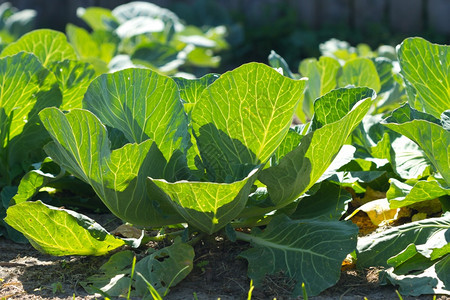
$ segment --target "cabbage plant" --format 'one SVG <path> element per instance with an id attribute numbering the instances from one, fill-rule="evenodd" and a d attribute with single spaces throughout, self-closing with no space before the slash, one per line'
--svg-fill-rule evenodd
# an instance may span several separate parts
<path id="1" fill-rule="evenodd" d="M 46 156 L 43 147 L 51 138 L 40 122 L 38 114 L 45 107 L 58 107 L 62 109 L 81 108 L 83 96 L 90 82 L 95 77 L 95 71 L 91 65 L 78 61 L 74 50 L 67 40 L 64 34 L 52 30 L 42 29 L 27 33 L 14 42 L 8 44 L 0 54 L 0 82 L 3 87 L 0 93 L 0 138 L 1 142 L 0 153 L 0 195 L 1 199 L 0 212 L 1 221 L 0 234 L 16 241 L 26 241 L 23 236 L 2 221 L 11 199 L 17 192 L 19 183 L 30 169 L 36 171 L 26 175 L 29 183 L 33 182 L 31 186 L 37 186 L 45 181 L 52 180 L 59 172 L 43 177 L 39 166 L 51 165 L 48 159 L 43 163 Z M 26 200 L 36 192 L 30 185 L 25 190 L 32 194 L 24 196 Z"/>
<path id="2" fill-rule="evenodd" d="M 346 255 L 355 249 L 357 228 L 350 223 L 338 221 L 340 214 L 324 219 L 317 214 L 305 219 L 289 218 L 298 203 L 299 197 L 312 187 L 329 166 L 343 145 L 368 111 L 375 98 L 375 91 L 365 87 L 337 88 L 315 101 L 315 117 L 306 128 L 291 128 L 293 116 L 304 91 L 306 79 L 295 80 L 285 77 L 271 67 L 257 63 L 249 63 L 219 76 L 211 74 L 199 79 L 170 78 L 147 69 L 127 69 L 99 76 L 91 82 L 84 96 L 82 107 L 65 112 L 53 107 L 42 110 L 38 116 L 53 140 L 44 147 L 47 154 L 63 168 L 90 185 L 114 215 L 138 227 L 149 228 L 180 224 L 187 226 L 185 240 L 198 233 L 210 235 L 224 232 L 233 240 L 238 239 L 250 242 L 253 247 L 240 255 L 249 261 L 249 276 L 259 284 L 266 274 L 282 271 L 299 282 L 305 282 L 309 294 L 316 294 L 337 282 L 340 275 L 340 266 Z M 74 231 L 93 232 L 92 236 L 102 235 L 103 251 L 90 250 L 92 255 L 101 255 L 126 243 L 111 239 L 90 221 L 74 221 L 80 216 L 38 202 L 20 202 L 9 208 L 6 221 L 25 235 L 39 249 L 56 255 L 87 254 L 85 247 L 67 245 L 66 239 L 80 237 Z M 60 225 L 65 224 L 65 235 L 40 234 L 27 228 L 35 222 L 43 222 L 43 215 L 55 214 L 55 218 L 45 218 L 46 232 L 58 232 Z M 186 260 L 174 266 L 185 276 L 192 267 L 191 251 L 186 250 Z M 233 229 L 242 227 L 254 228 L 250 235 Z M 272 262 L 263 266 L 257 261 L 262 257 Z M 173 247 L 191 247 L 178 241 Z M 325 271 L 329 275 L 326 280 L 319 279 Z M 263 232 L 256 227 L 267 225 Z M 25 209 L 33 204 L 35 209 Z M 146 274 L 147 281 L 153 275 Z"/>
<path id="3" fill-rule="evenodd" d="M 381 282 L 397 284 L 403 294 L 447 293 L 449 213 L 448 150 L 449 139 L 448 72 L 448 46 L 436 45 L 419 38 L 406 39 L 397 49 L 399 59 L 347 56 L 325 57 L 302 62 L 300 72 L 309 76 L 308 80 L 292 72 L 282 58 L 272 52 L 270 62 L 276 69 L 257 63 L 250 63 L 223 74 L 209 74 L 199 79 L 171 78 L 148 69 L 130 68 L 83 81 L 84 89 L 69 89 L 59 68 L 50 60 L 75 55 L 70 46 L 47 51 L 36 31 L 4 49 L 5 78 L 11 80 L 7 66 L 13 61 L 25 58 L 44 62 L 38 70 L 52 69 L 62 95 L 58 104 L 43 105 L 31 110 L 35 126 L 48 133 L 44 152 L 64 170 L 88 184 L 113 214 L 137 228 L 159 230 L 163 237 L 172 238 L 173 244 L 153 252 L 134 264 L 132 251 L 115 253 L 96 275 L 83 282 L 85 289 L 93 293 L 100 291 L 109 296 L 125 295 L 133 285 L 133 296 L 148 297 L 148 283 L 162 295 L 193 270 L 194 251 L 192 245 L 198 240 L 219 235 L 249 243 L 249 248 L 239 255 L 248 261 L 248 276 L 260 285 L 266 275 L 281 272 L 295 281 L 294 296 L 301 293 L 300 283 L 304 283 L 307 294 L 314 295 L 335 284 L 339 278 L 342 261 L 352 251 L 359 267 L 386 266 Z M 119 238 L 109 233 L 92 219 L 70 210 L 50 206 L 39 201 L 28 201 L 34 193 L 54 178 L 47 173 L 31 171 L 21 179 L 17 194 L 13 196 L 5 221 L 20 232 L 40 251 L 56 255 L 102 255 L 126 245 L 137 247 L 143 239 L 160 239 L 136 235 L 133 239 Z M 427 207 L 432 217 L 391 228 L 370 236 L 357 238 L 358 228 L 351 223 L 341 219 L 353 197 L 342 188 L 370 197 L 370 188 L 385 195 L 387 209 Z M 310 122 L 294 126 L 291 118 L 301 110 Z M 14 117 L 7 105 L 2 101 L 6 115 Z M 25 47 L 37 55 L 19 53 Z M 372 201 L 365 207 L 376 207 L 378 202 Z M 76 102 L 68 101 L 76 94 Z"/>

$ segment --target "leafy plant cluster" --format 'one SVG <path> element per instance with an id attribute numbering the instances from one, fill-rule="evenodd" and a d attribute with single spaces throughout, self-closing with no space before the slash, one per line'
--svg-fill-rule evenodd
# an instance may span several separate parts
<path id="1" fill-rule="evenodd" d="M 307 295 L 315 295 L 338 282 L 343 261 L 350 253 L 359 267 L 384 266 L 383 281 L 398 285 L 403 294 L 449 294 L 449 205 L 450 175 L 449 171 L 450 117 L 449 47 L 430 43 L 420 38 L 408 38 L 394 51 L 374 53 L 333 41 L 323 47 L 323 57 L 301 61 L 297 75 L 276 52 L 268 57 L 272 67 L 258 63 L 249 63 L 223 74 L 209 74 L 197 79 L 163 75 L 153 68 L 127 68 L 97 76 L 103 50 L 113 46 L 94 39 L 98 35 L 116 32 L 134 16 L 134 22 L 157 22 L 165 30 L 142 36 L 122 36 L 117 46 L 134 49 L 129 58 L 141 48 L 160 43 L 176 47 L 175 37 L 168 43 L 162 37 L 169 33 L 177 36 L 175 17 L 165 10 L 148 19 L 147 11 L 126 6 L 109 12 L 100 8 L 88 9 L 79 13 L 94 29 L 91 34 L 69 25 L 67 35 L 49 30 L 36 30 L 5 47 L 0 55 L 0 122 L 1 214 L 3 234 L 19 242 L 24 236 L 37 250 L 54 255 L 104 255 L 123 246 L 138 247 L 148 239 L 169 238 L 174 242 L 136 262 L 130 250 L 118 252 L 101 268 L 101 274 L 88 278 L 83 284 L 86 290 L 112 296 L 126 295 L 130 290 L 133 296 L 150 297 L 149 289 L 163 295 L 192 271 L 195 253 L 191 244 L 206 236 L 223 235 L 232 241 L 247 241 L 251 246 L 239 255 L 248 261 L 248 276 L 259 286 L 266 275 L 281 272 L 298 283 L 292 294 L 301 295 L 303 282 Z M 138 228 L 157 229 L 161 236 L 125 238 L 114 236 L 93 220 L 78 212 L 50 205 L 41 198 L 44 190 L 51 196 L 66 189 L 77 192 L 75 185 L 89 188 L 114 215 Z M 380 230 L 372 235 L 358 237 L 358 227 L 349 221 L 358 210 L 366 211 Z M 97 44 L 100 56 L 85 56 L 73 39 L 73 32 L 88 34 Z M 390 228 L 383 228 L 403 218 L 414 221 Z M 294 114 L 303 122 L 292 127 Z"/>
<path id="2" fill-rule="evenodd" d="M 18 39 L 19 37 L 33 29 L 37 13 L 36 11 L 31 9 L 19 10 L 11 5 L 12 4 L 7 2 L 0 4 L 0 50 L 6 45 Z"/>
<path id="3" fill-rule="evenodd" d="M 98 7 L 79 8 L 76 14 L 92 28 L 91 32 L 69 23 L 66 28 L 67 37 L 74 48 L 80 60 L 90 62 L 100 73 L 132 67 L 145 67 L 157 70 L 161 73 L 173 75 L 180 71 L 192 73 L 203 73 L 209 68 L 217 67 L 220 62 L 220 57 L 215 55 L 218 51 L 228 48 L 228 44 L 225 40 L 226 30 L 224 26 L 213 27 L 205 30 L 193 25 L 187 25 L 175 14 L 171 11 L 151 3 L 138 1 L 118 6 L 114 10 Z"/>

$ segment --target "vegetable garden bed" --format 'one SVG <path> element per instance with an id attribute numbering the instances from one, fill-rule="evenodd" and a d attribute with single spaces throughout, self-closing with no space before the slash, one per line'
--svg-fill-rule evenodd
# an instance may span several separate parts
<path id="1" fill-rule="evenodd" d="M 94 8 L 79 13 L 93 29 L 92 33 L 68 25 L 67 34 L 45 29 L 33 31 L 4 46 L 0 56 L 0 140 L 1 234 L 17 242 L 28 242 L 42 253 L 67 257 L 48 268 L 63 277 L 79 264 L 97 266 L 73 284 L 92 295 L 108 297 L 145 298 L 172 297 L 190 282 L 215 283 L 222 273 L 238 284 L 241 295 L 253 290 L 241 277 L 234 279 L 228 275 L 246 266 L 248 276 L 256 287 L 255 296 L 317 296 L 338 283 L 344 268 L 344 279 L 365 274 L 363 270 L 378 268 L 379 284 L 394 284 L 401 295 L 449 295 L 450 253 L 450 164 L 450 46 L 433 44 L 421 38 L 408 38 L 395 49 L 383 46 L 375 52 L 362 45 L 356 48 L 335 40 L 322 45 L 323 57 L 303 60 L 295 73 L 275 51 L 269 55 L 269 64 L 249 63 L 222 74 L 208 74 L 198 78 L 180 71 L 214 64 L 213 52 L 225 46 L 219 29 L 205 31 L 184 26 L 176 16 L 155 6 L 137 2 L 109 10 Z M 84 213 L 110 212 L 125 225 L 106 229 Z M 21 267 L 34 274 L 27 261 L 9 259 L 1 268 Z M 53 293 L 64 291 L 63 280 L 51 283 Z M 173 55 L 162 59 L 151 55 L 173 51 Z M 1 283 L 12 294 L 15 281 Z M 108 255 L 108 260 L 89 257 Z M 301 124 L 292 124 L 295 115 Z M 85 41 L 92 41 L 88 50 Z"/>

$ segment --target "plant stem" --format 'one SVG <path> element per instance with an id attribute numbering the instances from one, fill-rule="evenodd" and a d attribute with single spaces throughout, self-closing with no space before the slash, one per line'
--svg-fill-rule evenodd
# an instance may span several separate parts
<path id="1" fill-rule="evenodd" d="M 266 225 L 271 221 L 273 216 L 265 216 L 264 218 L 258 217 L 260 218 L 245 219 L 245 220 L 241 222 L 236 222 L 230 224 L 234 227 L 232 228 L 241 228 L 258 226 L 262 226 Z"/>
<path id="2" fill-rule="evenodd" d="M 168 233 L 160 235 L 154 236 L 145 236 L 144 239 L 145 242 L 153 241 L 157 242 L 162 241 L 167 238 L 171 238 L 171 239 L 175 238 L 175 237 L 183 234 L 184 230 L 179 230 L 177 231 Z"/>
<path id="3" fill-rule="evenodd" d="M 240 240 L 246 241 L 247 242 L 251 242 L 252 240 L 252 236 L 249 234 L 244 233 L 239 231 L 236 231 L 236 238 Z"/>
<path id="4" fill-rule="evenodd" d="M 195 237 L 186 243 L 188 244 L 192 246 L 193 246 L 201 240 L 206 236 L 208 235 L 205 233 L 201 233 L 199 234 Z"/>

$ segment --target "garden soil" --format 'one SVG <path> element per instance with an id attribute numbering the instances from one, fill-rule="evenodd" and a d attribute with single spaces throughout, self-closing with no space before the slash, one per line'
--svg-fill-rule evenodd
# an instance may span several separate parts
<path id="1" fill-rule="evenodd" d="M 80 282 L 97 272 L 100 266 L 108 260 L 108 256 L 98 257 L 79 257 L 73 256 L 55 257 L 39 253 L 31 245 L 14 243 L 0 236 L 0 300 L 7 299 L 99 299 L 103 298 L 88 295 L 80 285 Z M 213 242 L 200 242 L 195 247 L 196 256 L 194 263 L 194 270 L 179 284 L 172 288 L 166 299 L 180 300 L 185 299 L 247 299 L 250 283 L 246 275 L 247 261 L 237 257 L 240 252 L 246 249 L 247 244 L 233 243 L 223 240 Z M 308 297 L 314 300 L 349 299 L 399 299 L 395 292 L 395 288 L 391 286 L 379 286 L 378 281 L 378 268 L 362 270 L 343 270 L 339 282 L 316 297 Z M 267 276 L 263 285 L 254 289 L 252 293 L 252 299 L 293 299 L 290 295 L 294 284 L 288 280 L 281 274 Z M 432 299 L 431 294 L 418 297 L 403 297 L 403 299 Z M 448 296 L 439 296 L 435 299 L 450 300 Z M 112 218 L 106 215 L 103 219 Z M 117 225 L 109 223 L 109 227 Z"/>

